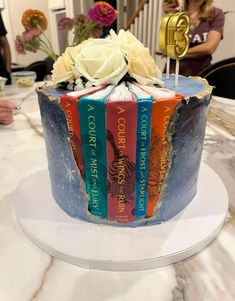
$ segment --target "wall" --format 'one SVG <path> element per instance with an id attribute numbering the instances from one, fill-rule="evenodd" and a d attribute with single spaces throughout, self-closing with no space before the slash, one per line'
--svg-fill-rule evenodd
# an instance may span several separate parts
<path id="1" fill-rule="evenodd" d="M 219 46 L 213 56 L 213 62 L 219 61 L 226 58 L 235 56 L 235 5 L 235 1 L 229 0 L 215 0 L 214 3 L 215 6 L 223 9 L 224 12 L 229 11 L 231 11 L 229 13 L 225 14 L 225 19 L 224 36 L 222 41 L 221 41 Z"/>
<path id="2" fill-rule="evenodd" d="M 46 16 L 49 21 L 48 14 L 48 0 L 39 0 L 41 1 L 33 0 L 26 0 L 22 1 L 16 0 L 5 0 L 5 8 L 2 12 L 3 19 L 6 27 L 8 31 L 8 39 L 11 47 L 12 55 L 12 61 L 15 63 L 26 66 L 35 61 L 42 60 L 47 56 L 43 52 L 39 51 L 36 53 L 31 53 L 24 55 L 19 55 L 15 52 L 14 39 L 17 34 L 21 34 L 24 30 L 23 25 L 22 27 L 21 21 L 22 13 L 27 9 L 38 9 L 42 11 Z M 46 32 L 47 36 L 51 39 L 51 34 L 49 28 Z"/>

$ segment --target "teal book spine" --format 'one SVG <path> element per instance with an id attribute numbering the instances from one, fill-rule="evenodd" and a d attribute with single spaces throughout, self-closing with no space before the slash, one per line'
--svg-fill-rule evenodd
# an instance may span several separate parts
<path id="1" fill-rule="evenodd" d="M 137 133 L 136 154 L 136 183 L 135 214 L 136 218 L 140 218 L 145 217 L 146 213 L 147 201 L 148 179 L 149 154 L 150 146 L 151 122 L 152 101 L 152 97 L 144 99 L 137 99 L 138 111 Z"/>
<path id="2" fill-rule="evenodd" d="M 107 174 L 106 151 L 106 147 L 105 104 L 107 97 L 97 99 L 84 96 L 78 102 L 78 107 L 80 118 L 81 137 L 82 145 L 82 150 L 84 166 L 84 175 L 86 190 L 89 197 L 88 202 L 88 209 L 91 214 L 98 216 L 101 218 L 107 218 L 108 214 L 107 205 Z"/>

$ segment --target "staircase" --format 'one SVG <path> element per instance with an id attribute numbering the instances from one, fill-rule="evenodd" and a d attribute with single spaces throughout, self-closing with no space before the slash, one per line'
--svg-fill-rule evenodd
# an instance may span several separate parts
<path id="1" fill-rule="evenodd" d="M 140 1 L 130 0 L 131 1 L 125 0 L 127 1 L 118 1 L 118 8 L 119 14 L 118 25 L 118 29 L 123 28 L 133 33 L 145 46 L 149 48 L 152 56 L 155 57 L 158 47 L 157 43 L 159 23 L 161 18 L 161 0 L 144 0 Z M 129 14 L 132 14 L 128 22 L 125 22 Z M 126 4 L 126 7 L 123 5 Z"/>

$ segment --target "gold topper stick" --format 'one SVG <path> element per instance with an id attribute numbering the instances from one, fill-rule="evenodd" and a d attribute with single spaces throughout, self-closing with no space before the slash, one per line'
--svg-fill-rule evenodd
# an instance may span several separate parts
<path id="1" fill-rule="evenodd" d="M 159 43 L 159 47 L 162 52 L 167 55 L 166 70 L 166 78 L 169 78 L 170 64 L 170 57 L 167 53 L 167 46 L 168 36 L 168 32 L 167 27 L 168 29 L 168 23 L 170 19 L 171 15 L 172 14 L 168 14 L 168 15 L 163 16 L 161 20 L 159 32 L 159 37 L 158 41 Z"/>
<path id="2" fill-rule="evenodd" d="M 170 62 L 170 58 L 176 59 L 175 80 L 175 86 L 179 85 L 178 84 L 179 66 L 179 60 L 185 56 L 188 50 L 189 46 L 189 38 L 188 34 L 190 26 L 190 22 L 189 17 L 185 12 L 174 13 L 168 14 L 163 17 L 161 21 L 159 33 L 159 47 L 163 53 L 167 54 L 167 65 L 166 69 L 167 73 L 166 76 L 169 77 Z"/>

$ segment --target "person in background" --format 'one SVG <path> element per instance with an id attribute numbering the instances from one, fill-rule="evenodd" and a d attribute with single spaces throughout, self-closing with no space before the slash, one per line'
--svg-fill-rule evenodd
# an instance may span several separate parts
<path id="1" fill-rule="evenodd" d="M 187 76 L 198 76 L 202 70 L 210 65 L 212 60 L 212 54 L 214 53 L 223 37 L 224 19 L 224 14 L 222 10 L 213 6 L 213 0 L 184 0 L 184 9 L 188 14 L 191 21 L 191 25 L 189 34 L 190 42 L 190 47 L 185 57 L 180 60 L 180 65 L 179 74 Z M 176 10 L 179 5 L 178 0 L 164 0 L 162 6 L 163 11 L 166 13 Z M 171 60 L 170 73 L 175 73 L 175 60 Z"/>
<path id="2" fill-rule="evenodd" d="M 6 83 L 7 84 L 11 84 L 11 53 L 9 44 L 6 36 L 7 32 L 2 19 L 1 12 L 0 15 L 0 76 L 5 77 L 8 79 Z"/>
<path id="3" fill-rule="evenodd" d="M 12 123 L 13 121 L 13 112 L 16 108 L 15 104 L 14 104 L 9 101 L 5 99 L 0 99 L 0 124 L 5 124 L 7 125 Z"/>

